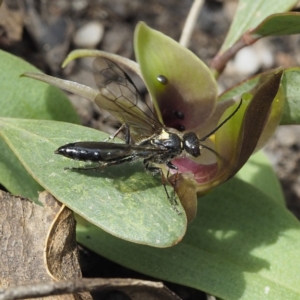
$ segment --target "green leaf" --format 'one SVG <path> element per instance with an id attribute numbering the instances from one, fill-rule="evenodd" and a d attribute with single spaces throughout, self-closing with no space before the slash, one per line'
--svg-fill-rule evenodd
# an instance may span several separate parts
<path id="1" fill-rule="evenodd" d="M 277 35 L 275 36 L 296 34 L 300 33 L 300 13 L 294 12 L 289 13 L 275 14 L 268 17 L 261 23 L 252 31 L 251 30 L 251 35 L 255 38 L 260 38 L 268 36 Z"/>
<path id="2" fill-rule="evenodd" d="M 238 6 L 234 19 L 232 23 L 228 34 L 221 48 L 221 52 L 224 52 L 235 44 L 247 30 L 251 30 L 257 26 L 272 14 L 285 12 L 290 10 L 298 1 L 294 0 L 277 1 L 255 0 L 250 1 L 248 0 L 240 0 Z"/>
<path id="3" fill-rule="evenodd" d="M 251 184 L 259 190 L 267 195 L 275 201 L 284 205 L 285 205 L 285 200 L 279 180 L 270 164 L 268 159 L 265 154 L 261 150 L 255 154 L 251 156 L 247 163 L 244 166 L 236 175 L 236 177 Z"/>
<path id="4" fill-rule="evenodd" d="M 248 92 L 250 91 L 258 84 L 261 74 L 259 74 L 244 81 L 232 87 L 225 91 L 219 96 L 218 101 L 225 101 L 233 98 L 238 97 L 240 98 L 243 94 Z"/>
<path id="5" fill-rule="evenodd" d="M 292 68 L 285 70 L 284 75 L 282 82 L 285 98 L 286 99 L 283 113 L 281 121 L 281 125 L 300 124 L 300 88 L 299 84 L 300 80 L 300 68 Z"/>
<path id="6" fill-rule="evenodd" d="M 35 202 L 39 201 L 38 200 L 38 191 L 42 191 L 43 189 L 28 173 L 21 163 L 14 154 L 2 138 L 0 138 L 0 147 L 1 151 L 0 158 L 0 181 L 3 186 L 13 194 L 17 195 L 21 195 L 30 199 Z"/>
<path id="7" fill-rule="evenodd" d="M 300 77 L 300 68 L 295 68 L 284 69 L 284 74 L 281 83 L 285 100 L 282 118 L 280 124 L 283 125 L 300 124 L 300 104 L 299 106 L 300 98 L 300 89 L 299 85 Z M 218 101 L 225 101 L 237 96 L 240 97 L 244 93 L 248 92 L 256 86 L 259 81 L 261 74 L 259 74 L 231 88 L 220 95 Z"/>
<path id="8" fill-rule="evenodd" d="M 40 119 L 48 119 L 66 121 L 74 123 L 79 123 L 79 118 L 70 102 L 62 91 L 52 86 L 27 78 L 21 77 L 19 76 L 25 72 L 39 72 L 39 70 L 21 59 L 3 51 L 0 51 L 0 59 L 1 79 L 0 86 L 1 90 L 0 101 L 0 108 L 1 106 L 0 116 L 21 118 Z"/>
<path id="9" fill-rule="evenodd" d="M 177 207 L 181 214 L 177 213 L 171 205 L 162 186 L 160 178 L 154 177 L 144 171 L 144 167 L 140 163 L 115 166 L 106 168 L 97 172 L 93 171 L 77 171 L 64 170 L 64 167 L 83 166 L 82 164 L 54 154 L 54 152 L 59 146 L 82 139 L 89 141 L 104 140 L 108 135 L 95 130 L 72 124 L 49 121 L 10 119 L 2 118 L 0 122 L 0 133 L 27 170 L 44 188 L 50 192 L 60 201 L 86 219 L 114 235 L 135 242 L 158 247 L 167 247 L 175 244 L 180 241 L 185 233 L 187 220 L 181 205 Z M 171 186 L 168 193 L 172 194 Z"/>
<path id="10" fill-rule="evenodd" d="M 223 299 L 275 300 L 300 299 L 299 275 L 300 259 L 300 229 L 298 220 L 280 204 L 271 199 L 249 184 L 237 179 L 233 179 L 217 188 L 204 197 L 198 199 L 199 203 L 198 216 L 189 226 L 185 238 L 177 245 L 168 249 L 156 249 L 123 241 L 115 238 L 89 224 L 79 221 L 77 235 L 78 241 L 96 252 L 122 265 L 157 278 L 185 285 L 205 291 Z"/>
<path id="11" fill-rule="evenodd" d="M 74 109 L 64 94 L 56 88 L 27 78 L 21 78 L 20 75 L 26 71 L 39 71 L 36 68 L 19 58 L 0 50 L 0 63 L 1 75 L 0 88 L 1 92 L 0 97 L 0 117 L 32 118 L 35 119 L 46 119 L 63 120 L 75 123 L 79 123 L 79 119 Z M 0 148 L 0 183 L 4 185 L 10 192 L 28 197 L 33 200 L 37 200 L 38 194 L 37 192 L 42 189 L 32 178 L 5 144 L 1 141 Z"/>

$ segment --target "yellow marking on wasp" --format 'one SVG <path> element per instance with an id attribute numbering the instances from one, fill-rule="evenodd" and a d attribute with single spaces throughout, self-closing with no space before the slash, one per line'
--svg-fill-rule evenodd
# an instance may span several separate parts
<path id="1" fill-rule="evenodd" d="M 169 139 L 170 135 L 169 133 L 164 130 L 163 130 L 161 134 L 159 135 L 159 139 L 164 139 L 162 140 Z"/>

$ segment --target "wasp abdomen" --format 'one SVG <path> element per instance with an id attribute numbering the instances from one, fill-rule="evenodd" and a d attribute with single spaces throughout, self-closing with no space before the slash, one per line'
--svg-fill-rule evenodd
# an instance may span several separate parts
<path id="1" fill-rule="evenodd" d="M 84 161 L 99 162 L 104 161 L 102 162 L 113 160 L 117 158 L 122 158 L 127 156 L 130 149 L 129 145 L 125 144 L 120 144 L 101 142 L 79 142 L 67 144 L 59 148 L 55 152 L 55 154 L 59 154 L 72 159 Z"/>
<path id="2" fill-rule="evenodd" d="M 90 161 L 99 161 L 100 153 L 100 151 L 95 149 L 89 149 L 85 147 L 83 147 L 77 143 L 70 143 L 59 148 L 54 153 L 59 154 L 69 158 L 77 160 Z"/>

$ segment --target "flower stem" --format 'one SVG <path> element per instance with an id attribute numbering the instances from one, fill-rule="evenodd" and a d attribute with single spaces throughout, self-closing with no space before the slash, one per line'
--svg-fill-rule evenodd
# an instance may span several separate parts
<path id="1" fill-rule="evenodd" d="M 182 46 L 187 47 L 188 47 L 192 33 L 194 29 L 199 13 L 203 5 L 204 1 L 202 0 L 194 0 L 194 2 L 191 8 L 185 23 L 179 42 Z"/>

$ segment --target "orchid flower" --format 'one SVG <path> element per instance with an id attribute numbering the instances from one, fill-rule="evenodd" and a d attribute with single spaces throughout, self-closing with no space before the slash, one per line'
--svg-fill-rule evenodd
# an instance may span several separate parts
<path id="1" fill-rule="evenodd" d="M 161 123 L 182 133 L 194 131 L 201 142 L 200 150 L 202 155 L 197 158 L 184 154 L 171 162 L 178 167 L 178 173 L 171 175 L 170 182 L 175 175 L 176 177 L 175 189 L 190 222 L 196 214 L 197 202 L 197 194 L 205 194 L 215 187 L 233 177 L 247 161 L 251 154 L 263 146 L 275 130 L 280 120 L 283 107 L 283 98 L 280 83 L 282 75 L 282 70 L 277 70 L 261 76 L 260 81 L 253 90 L 246 94 L 242 95 L 242 104 L 239 110 L 215 132 L 211 134 L 220 123 L 231 115 L 236 108 L 240 99 L 233 99 L 225 101 L 218 101 L 218 93 L 217 84 L 212 72 L 198 57 L 172 39 L 140 22 L 136 28 L 134 38 L 134 47 L 137 63 L 128 59 L 101 51 L 83 50 L 75 50 L 67 58 L 64 65 L 77 58 L 91 56 L 99 56 L 107 58 L 139 75 L 143 80 L 148 90 L 156 114 Z M 28 73 L 24 75 L 50 83 L 94 101 L 99 94 L 99 91 L 77 83 L 59 79 L 42 74 Z M 101 101 L 97 100 L 97 104 L 102 108 Z M 205 140 L 200 140 L 207 136 Z"/>

